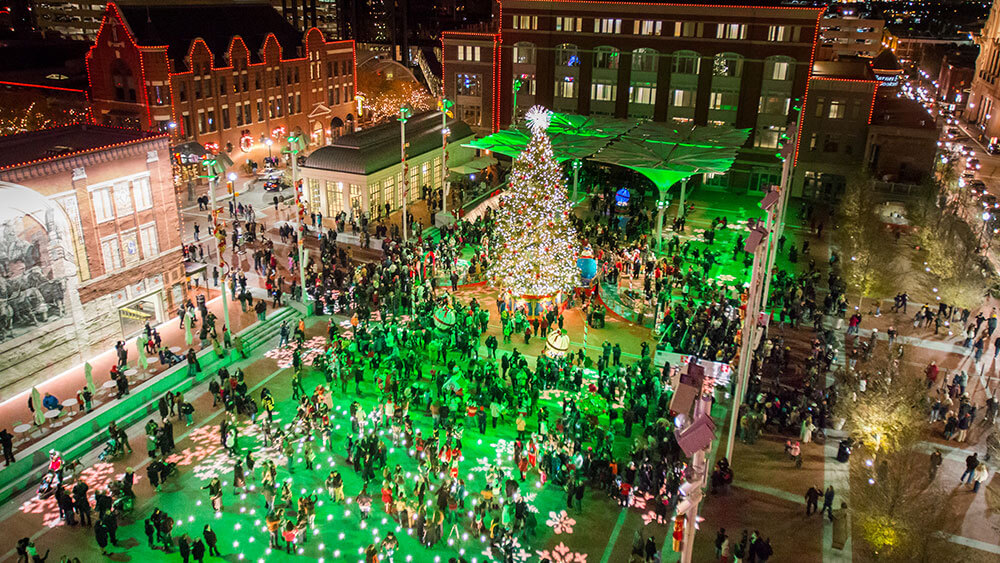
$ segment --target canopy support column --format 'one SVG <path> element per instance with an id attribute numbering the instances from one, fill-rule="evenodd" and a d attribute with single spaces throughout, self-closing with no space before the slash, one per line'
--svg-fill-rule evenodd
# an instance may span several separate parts
<path id="1" fill-rule="evenodd" d="M 686 189 L 688 178 L 684 178 L 681 182 L 680 197 L 679 202 L 676 213 L 676 218 L 681 219 L 684 214 L 684 210 L 686 195 Z"/>
<path id="2" fill-rule="evenodd" d="M 666 208 L 668 204 L 666 197 L 666 190 L 659 190 L 659 200 L 657 203 L 657 228 L 656 232 L 657 240 L 657 251 L 662 250 L 663 228 L 663 221 Z"/>
<path id="3" fill-rule="evenodd" d="M 573 160 L 573 186 L 572 197 L 571 199 L 575 205 L 578 193 L 578 179 L 579 169 L 581 166 L 581 162 L 578 160 Z"/>

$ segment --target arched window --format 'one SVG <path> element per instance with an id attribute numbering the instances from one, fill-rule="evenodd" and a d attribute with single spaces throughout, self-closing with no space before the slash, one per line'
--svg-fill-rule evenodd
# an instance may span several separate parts
<path id="1" fill-rule="evenodd" d="M 580 60 L 577 45 L 566 43 L 556 47 L 555 52 L 556 66 L 573 67 L 580 65 Z"/>
<path id="2" fill-rule="evenodd" d="M 123 101 L 136 102 L 137 100 L 135 81 L 131 69 L 120 59 L 116 59 L 111 70 L 111 76 L 116 100 Z"/>
<path id="3" fill-rule="evenodd" d="M 695 75 L 699 74 L 701 58 L 697 52 L 691 51 L 679 51 L 674 53 L 672 71 L 675 74 L 682 74 Z"/>
<path id="4" fill-rule="evenodd" d="M 617 69 L 619 65 L 619 52 L 616 48 L 608 46 L 596 47 L 594 54 L 594 68 L 603 69 Z"/>
<path id="5" fill-rule="evenodd" d="M 794 75 L 794 71 L 795 59 L 785 56 L 772 56 L 765 59 L 764 70 L 764 79 L 768 80 L 783 81 L 788 81 L 793 79 Z"/>
<path id="6" fill-rule="evenodd" d="M 656 72 L 658 63 L 658 52 L 650 48 L 638 48 L 632 52 L 632 70 L 643 72 Z"/>
<path id="7" fill-rule="evenodd" d="M 534 44 L 529 42 L 518 42 L 513 45 L 513 62 L 516 64 L 535 64 L 536 61 L 535 56 L 536 50 Z"/>
<path id="8" fill-rule="evenodd" d="M 735 53 L 719 53 L 715 55 L 713 63 L 713 75 L 721 77 L 740 77 L 742 71 L 743 57 Z"/>

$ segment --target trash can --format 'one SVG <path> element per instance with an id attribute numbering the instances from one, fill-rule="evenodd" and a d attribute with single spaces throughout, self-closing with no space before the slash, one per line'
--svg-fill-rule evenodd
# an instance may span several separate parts
<path id="1" fill-rule="evenodd" d="M 845 439 L 840 441 L 837 455 L 837 460 L 842 463 L 848 463 L 851 452 L 851 448 L 852 444 L 849 439 Z"/>

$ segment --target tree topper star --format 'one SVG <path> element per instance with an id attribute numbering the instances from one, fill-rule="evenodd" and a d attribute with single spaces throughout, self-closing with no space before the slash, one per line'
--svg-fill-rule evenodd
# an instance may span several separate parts
<path id="1" fill-rule="evenodd" d="M 529 109 L 526 115 L 526 119 L 533 134 L 543 133 L 548 129 L 551 119 L 551 112 L 538 104 Z"/>

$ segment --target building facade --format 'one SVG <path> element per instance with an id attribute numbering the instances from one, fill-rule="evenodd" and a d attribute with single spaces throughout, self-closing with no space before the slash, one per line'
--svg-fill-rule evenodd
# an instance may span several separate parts
<path id="1" fill-rule="evenodd" d="M 844 56 L 857 56 L 867 58 L 872 58 L 878 55 L 886 45 L 885 36 L 885 23 L 883 19 L 867 18 L 836 14 L 832 14 L 820 19 L 820 41 L 817 47 L 817 60 L 837 60 Z"/>
<path id="2" fill-rule="evenodd" d="M 95 39 L 100 28 L 106 6 L 103 2 L 93 1 L 80 2 L 72 0 L 42 0 L 34 2 L 35 21 L 38 28 L 46 37 L 54 36 L 69 39 L 91 41 Z"/>
<path id="3" fill-rule="evenodd" d="M 997 81 L 1000 76 L 1000 4 L 994 3 L 989 16 L 980 34 L 974 39 L 981 49 L 977 59 L 969 97 L 965 112 L 965 118 L 978 132 L 981 139 L 995 145 L 1000 135 L 1000 86 Z"/>
<path id="4" fill-rule="evenodd" d="M 352 130 L 355 119 L 354 41 L 327 41 L 322 32 L 314 27 L 302 35 L 268 4 L 251 4 L 234 10 L 218 5 L 137 7 L 109 4 L 99 35 L 86 59 L 96 123 L 172 132 L 174 142 L 215 143 L 238 161 L 240 156 L 263 150 L 265 140 L 282 131 L 307 133 L 310 144 L 321 145 L 347 130 Z"/>
<path id="5" fill-rule="evenodd" d="M 168 135 L 89 125 L 73 125 L 0 138 L 0 190 L 6 203 L 0 213 L 0 235 L 7 250 L 0 265 L 0 283 L 5 297 L 0 315 L 0 389 L 18 391 L 113 346 L 116 341 L 136 335 L 147 321 L 154 325 L 169 319 L 169 312 L 184 300 L 186 283 L 181 247 L 181 224 L 169 159 Z"/>
<path id="6" fill-rule="evenodd" d="M 474 158 L 476 150 L 465 146 L 474 136 L 470 127 L 459 119 L 448 122 L 449 135 L 446 162 L 442 162 L 443 154 L 441 114 L 435 110 L 412 116 L 407 122 L 407 153 L 406 172 L 409 182 L 409 192 L 405 190 L 404 169 L 400 157 L 400 126 L 396 123 L 390 122 L 339 138 L 330 145 L 314 150 L 300 169 L 307 206 L 310 211 L 331 219 L 343 211 L 353 218 L 363 213 L 372 219 L 382 217 L 401 208 L 404 200 L 411 204 L 422 198 L 429 191 L 443 189 L 443 180 L 451 170 L 460 167 Z"/>
<path id="7" fill-rule="evenodd" d="M 774 151 L 792 113 L 793 101 L 804 96 L 823 8 L 770 5 L 734 6 L 693 3 L 676 4 L 527 0 L 503 2 L 498 33 L 450 31 L 443 34 L 444 94 L 456 101 L 457 115 L 479 132 L 498 131 L 535 103 L 562 112 L 665 121 L 726 124 L 753 130 L 732 171 L 708 182 L 716 187 L 745 190 L 776 183 L 781 168 Z"/>

